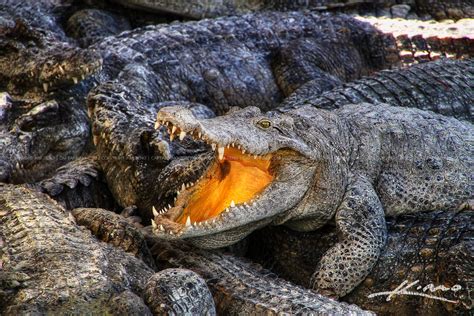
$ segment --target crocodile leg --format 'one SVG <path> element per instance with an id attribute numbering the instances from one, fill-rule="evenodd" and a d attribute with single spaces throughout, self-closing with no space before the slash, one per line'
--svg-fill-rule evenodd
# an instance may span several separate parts
<path id="1" fill-rule="evenodd" d="M 473 276 L 471 264 L 474 254 L 474 244 L 472 240 L 474 233 L 474 211 L 449 212 L 440 210 L 431 212 L 413 214 L 387 218 L 388 236 L 386 245 L 377 263 L 365 280 L 342 299 L 382 315 L 415 315 L 419 314 L 430 315 L 442 315 L 449 314 L 463 315 L 473 307 L 472 296 L 472 286 L 468 285 Z M 313 232 L 297 232 L 285 227 L 268 227 L 251 235 L 248 241 L 248 257 L 253 261 L 257 262 L 270 269 L 279 276 L 297 284 L 308 287 L 314 270 L 324 253 L 338 241 L 337 231 L 333 225 L 328 225 Z M 457 284 L 462 288 L 458 291 L 418 291 L 447 299 L 456 303 L 432 299 L 419 296 L 398 295 L 387 301 L 387 296 L 367 297 L 374 293 L 389 291 L 396 288 L 405 281 L 413 282 L 418 280 L 422 288 L 430 284 L 451 288 Z M 410 290 L 417 291 L 415 287 Z"/>
<path id="2" fill-rule="evenodd" d="M 340 238 L 339 242 L 329 249 L 322 258 L 312 280 L 313 288 L 320 292 L 329 296 L 341 297 L 349 292 L 367 276 L 375 264 L 386 241 L 386 232 L 385 217 L 381 203 L 372 185 L 366 179 L 358 178 L 348 188 L 343 200 L 337 211 L 335 216 L 337 228 Z"/>

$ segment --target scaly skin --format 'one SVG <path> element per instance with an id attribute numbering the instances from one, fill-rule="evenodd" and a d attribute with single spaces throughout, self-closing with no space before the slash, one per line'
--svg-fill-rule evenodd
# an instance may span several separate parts
<path id="1" fill-rule="evenodd" d="M 43 194 L 34 192 L 18 186 L 0 184 L 0 236 L 1 244 L 0 295 L 2 299 L 1 312 L 6 314 L 45 313 L 89 313 L 110 311 L 108 305 L 111 297 L 127 290 L 140 291 L 147 280 L 154 272 L 142 262 L 130 255 L 115 249 L 94 239 L 89 232 L 78 228 L 64 210 L 59 205 Z M 135 304 L 140 307 L 139 300 Z"/>
<path id="2" fill-rule="evenodd" d="M 0 89 L 9 93 L 1 93 L 0 110 L 0 181 L 13 183 L 34 182 L 49 176 L 57 168 L 78 156 L 88 144 L 90 125 L 83 106 L 85 97 L 92 84 L 91 80 L 81 81 L 100 69 L 101 63 L 100 55 L 91 51 L 79 49 L 65 38 L 60 25 L 60 15 L 65 14 L 70 4 L 68 1 L 0 1 Z"/>
<path id="3" fill-rule="evenodd" d="M 137 249 L 146 249 L 142 232 L 146 234 L 147 243 L 149 244 L 157 266 L 161 268 L 168 268 L 149 280 L 145 292 L 145 301 L 155 314 L 161 314 L 169 311 L 160 307 L 156 297 L 166 296 L 170 292 L 180 295 L 182 290 L 176 285 L 186 273 L 180 276 L 175 273 L 176 269 L 184 268 L 189 269 L 205 278 L 213 296 L 218 314 L 235 315 L 263 313 L 275 314 L 279 313 L 320 312 L 325 314 L 344 313 L 353 313 L 357 315 L 368 314 L 355 306 L 337 302 L 273 276 L 259 266 L 250 264 L 244 260 L 225 254 L 209 252 L 193 248 L 188 245 L 178 242 L 168 242 L 158 239 L 151 234 L 139 230 L 119 216 L 108 211 L 97 209 L 78 209 L 73 212 L 79 224 L 88 228 L 101 240 L 111 242 L 118 247 L 142 257 L 149 257 L 148 253 Z M 202 291 L 193 293 L 189 296 L 203 295 Z M 178 314 L 186 311 L 174 310 Z M 161 285 L 150 286 L 157 283 Z M 195 280 L 198 285 L 200 280 Z M 198 313 L 194 309 L 193 314 Z M 201 303 L 200 306 L 207 307 Z"/>
<path id="4" fill-rule="evenodd" d="M 28 187 L 47 194 L 67 210 L 83 207 L 103 208 L 113 210 L 118 208 L 108 188 L 96 157 L 92 155 L 91 156 L 83 157 L 77 159 L 58 168 L 52 176 L 33 184 L 27 184 Z"/>
<path id="5" fill-rule="evenodd" d="M 102 62 L 100 56 L 95 52 L 78 48 L 68 42 L 61 40 L 61 36 L 47 29 L 30 26 L 25 20 L 18 19 L 13 15 L 9 15 L 7 11 L 1 10 L 0 34 L 2 34 L 0 41 L 1 52 L 0 57 L 0 88 L 15 94 L 21 94 L 34 89 L 36 93 L 49 91 L 74 85 L 99 70 Z M 11 7 L 0 7 L 2 9 L 11 9 Z"/>
<path id="6" fill-rule="evenodd" d="M 347 104 L 363 102 L 382 103 L 387 103 L 394 106 L 412 107 L 436 112 L 444 115 L 451 116 L 473 122 L 474 89 L 473 85 L 474 79 L 474 59 L 457 61 L 447 60 L 420 64 L 404 69 L 382 71 L 373 76 L 347 83 L 341 87 L 319 94 L 319 83 L 309 82 L 299 88 L 281 104 L 278 110 L 284 112 L 305 105 L 311 105 L 318 108 L 331 109 L 339 108 Z"/>
<path id="7" fill-rule="evenodd" d="M 389 216 L 440 209 L 454 211 L 473 197 L 473 153 L 474 129 L 472 124 L 418 109 L 366 104 L 350 104 L 331 111 L 305 106 L 283 113 L 270 112 L 263 115 L 258 108 L 250 107 L 208 120 L 196 119 L 186 108 L 170 107 L 159 110 L 157 121 L 178 133 L 184 132 L 188 135 L 198 135 L 208 143 L 214 143 L 218 152 L 224 153 L 227 145 L 244 150 L 250 156 L 272 154 L 270 169 L 274 178 L 266 188 L 246 204 L 233 205 L 218 215 L 197 225 L 189 225 L 176 222 L 187 202 L 186 197 L 194 192 L 195 186 L 184 188 L 179 195 L 179 203 L 164 214 L 156 214 L 154 221 L 154 232 L 163 239 L 185 239 L 200 247 L 209 248 L 221 247 L 237 242 L 254 230 L 267 225 L 284 225 L 299 231 L 313 231 L 332 221 L 336 222 L 340 241 L 326 252 L 319 264 L 313 277 L 313 287 L 322 293 L 337 297 L 344 296 L 363 280 L 375 265 L 386 240 L 385 215 Z M 270 122 L 267 126 L 260 122 Z"/>
<path id="8" fill-rule="evenodd" d="M 64 92 L 68 97 L 64 97 L 62 93 L 47 97 L 37 96 L 28 97 L 10 96 L 5 93 L 1 93 L 0 110 L 0 182 L 22 183 L 38 181 L 52 174 L 58 167 L 79 156 L 86 146 L 90 133 L 86 111 L 79 102 L 84 101 L 84 95 L 82 91 L 73 88 Z"/>
<path id="9" fill-rule="evenodd" d="M 213 303 L 209 291 L 202 280 L 196 275 L 184 270 L 175 271 L 182 282 L 178 297 L 174 294 L 173 289 L 158 291 L 153 287 L 161 283 L 153 281 L 167 275 L 154 274 L 153 270 L 142 261 L 127 253 L 97 240 L 87 230 L 79 228 L 62 207 L 45 195 L 19 186 L 0 184 L 0 302 L 0 313 L 5 314 L 104 314 L 123 314 L 152 315 L 140 296 L 152 290 L 161 294 L 155 297 L 154 303 L 169 309 L 194 307 L 198 310 L 206 307 L 213 309 Z M 113 231 L 118 229 L 114 225 L 108 227 Z M 130 236 L 125 229 L 124 238 Z M 202 299 L 198 299 L 196 293 L 200 294 Z M 136 248 L 127 248 L 130 252 Z"/>
<path id="10" fill-rule="evenodd" d="M 342 299 L 372 311 L 380 315 L 413 315 L 417 314 L 430 315 L 463 314 L 472 308 L 472 269 L 469 265 L 473 258 L 474 211 L 456 212 L 434 212 L 405 215 L 395 218 L 387 218 L 388 236 L 386 245 L 377 263 L 365 280 L 350 293 Z M 338 241 L 336 228 L 328 225 L 314 232 L 297 232 L 281 227 L 269 227 L 252 234 L 249 241 L 250 252 L 249 256 L 252 260 L 262 263 L 280 276 L 297 284 L 308 287 L 316 265 L 327 250 Z M 386 296 L 368 297 L 372 293 L 390 291 L 406 281 L 413 282 L 417 280 L 422 287 L 431 283 L 436 286 L 441 285 L 450 288 L 458 283 L 463 288 L 459 291 L 439 291 L 432 293 L 426 290 L 426 293 L 458 302 L 452 303 L 415 296 L 402 295 L 394 296 L 390 301 L 386 301 Z M 409 290 L 415 291 L 416 286 Z"/>
<path id="11" fill-rule="evenodd" d="M 82 47 L 87 47 L 107 36 L 115 35 L 126 30 L 130 30 L 131 28 L 129 21 L 124 16 L 120 16 L 103 10 L 93 9 L 84 9 L 76 12 L 68 19 L 66 28 L 68 35 L 78 40 L 79 45 Z"/>
<path id="12" fill-rule="evenodd" d="M 312 291 L 295 285 L 287 281 L 275 277 L 268 271 L 259 266 L 233 256 L 215 252 L 209 252 L 193 248 L 181 243 L 167 242 L 152 238 L 152 252 L 158 265 L 171 268 L 184 267 L 193 271 L 205 278 L 214 298 L 218 314 L 227 315 L 247 315 L 252 314 L 279 315 L 283 313 L 292 315 L 301 314 L 348 314 L 361 315 L 370 314 L 354 305 L 350 305 L 327 298 Z"/>
<path id="13" fill-rule="evenodd" d="M 151 11 L 165 12 L 192 18 L 196 18 L 215 17 L 225 15 L 232 15 L 254 11 L 263 10 L 292 10 L 313 9 L 326 10 L 330 9 L 349 10 L 366 7 L 374 9 L 379 8 L 385 8 L 402 3 L 406 3 L 414 7 L 414 11 L 420 14 L 429 14 L 439 19 L 450 18 L 474 17 L 474 7 L 470 1 L 466 0 L 430 1 L 426 0 L 410 1 L 401 1 L 387 0 L 383 1 L 355 0 L 320 0 L 298 1 L 280 0 L 276 1 L 272 0 L 259 0 L 255 1 L 243 0 L 207 1 L 197 1 L 193 2 L 178 0 L 179 1 L 161 0 L 113 0 L 116 2 L 125 6 Z"/>
<path id="14" fill-rule="evenodd" d="M 143 235 L 123 217 L 119 215 L 103 209 L 95 208 L 77 208 L 72 211 L 72 215 L 75 217 L 77 225 L 85 226 L 99 239 L 132 254 L 154 269 L 156 268 Z"/>
<path id="15" fill-rule="evenodd" d="M 233 106 L 246 106 L 253 103 L 268 111 L 285 97 L 277 84 L 270 63 L 273 52 L 298 39 L 308 39 L 322 47 L 329 44 L 337 45 L 347 51 L 347 55 L 325 54 L 324 59 L 314 59 L 312 75 L 334 73 L 342 81 L 361 76 L 386 67 L 391 64 L 387 59 L 399 60 L 392 50 L 395 42 L 391 36 L 382 34 L 366 24 L 345 16 L 321 16 L 310 13 L 288 13 L 267 13 L 163 26 L 153 26 L 108 38 L 92 47 L 103 52 L 104 64 L 103 75 L 116 79 L 105 82 L 90 92 L 88 100 L 89 113 L 92 120 L 94 137 L 99 155 L 110 160 L 100 160 L 108 182 L 116 199 L 122 206 L 137 205 L 142 216 L 150 216 L 151 207 L 160 201 L 158 179 L 161 170 L 174 158 L 198 153 L 207 150 L 202 144 L 191 143 L 186 146 L 170 145 L 165 139 L 168 135 L 153 130 L 153 118 L 158 109 L 166 104 L 168 100 L 201 102 L 217 113 L 223 113 Z M 202 106 L 190 104 L 207 117 L 212 116 L 212 111 L 201 110 Z M 353 74 L 345 76 L 348 71 L 353 69 Z M 180 65 L 177 69 L 177 60 L 181 60 Z M 320 31 L 321 26 L 327 31 Z"/>

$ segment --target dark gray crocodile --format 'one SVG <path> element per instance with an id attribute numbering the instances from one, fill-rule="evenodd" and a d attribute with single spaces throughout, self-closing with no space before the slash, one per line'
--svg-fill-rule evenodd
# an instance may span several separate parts
<path id="1" fill-rule="evenodd" d="M 218 314 L 232 315 L 263 314 L 275 315 L 283 313 L 298 314 L 320 313 L 325 314 L 348 314 L 361 315 L 370 314 L 353 305 L 340 303 L 276 277 L 262 267 L 231 255 L 200 250 L 179 242 L 165 242 L 146 232 L 147 240 L 157 266 L 161 269 L 190 269 L 203 277 L 212 293 Z M 136 254 L 143 254 L 144 242 L 142 232 L 138 231 L 133 225 L 117 215 L 107 211 L 98 209 L 78 209 L 73 212 L 79 224 L 89 228 L 101 240 L 110 242 L 126 251 Z M 180 276 L 173 275 L 173 270 L 163 270 L 153 280 L 160 279 L 162 283 L 158 286 L 150 286 L 145 295 L 145 301 L 155 314 L 162 314 L 163 310 L 155 302 L 157 296 L 161 297 L 160 289 L 166 293 L 180 291 L 175 285 Z M 154 283 L 151 279 L 148 283 Z"/>
<path id="2" fill-rule="evenodd" d="M 9 6 L 0 3 L 0 48 L 0 89 L 16 94 L 21 94 L 36 89 L 36 93 L 41 91 L 45 92 L 74 85 L 95 72 L 101 67 L 100 55 L 90 50 L 81 49 L 66 40 L 61 33 L 61 28 L 55 24 L 55 27 L 51 27 L 54 31 L 48 29 L 48 24 L 43 21 L 46 25 L 40 27 L 36 17 L 41 15 L 42 11 L 37 12 L 28 5 L 32 2 L 28 1 Z M 32 21 L 24 19 L 34 13 L 24 10 L 14 11 L 19 8 L 29 9 L 36 13 Z"/>
<path id="3" fill-rule="evenodd" d="M 86 147 L 90 135 L 89 124 L 86 111 L 80 102 L 84 102 L 84 93 L 79 89 L 71 88 L 71 94 L 65 98 L 63 94 L 68 95 L 67 91 L 51 96 L 44 97 L 36 95 L 18 96 L 11 96 L 6 93 L 0 93 L 0 182 L 20 183 L 37 181 L 52 174 L 55 169 L 79 156 Z"/>
<path id="4" fill-rule="evenodd" d="M 262 10 L 298 10 L 307 9 L 320 10 L 337 9 L 339 10 L 370 9 L 374 11 L 378 9 L 386 9 L 387 13 L 391 13 L 398 17 L 406 17 L 412 6 L 415 12 L 419 14 L 429 14 L 439 19 L 450 18 L 474 17 L 474 6 L 470 0 L 451 0 L 445 1 L 435 0 L 402 1 L 388 0 L 381 1 L 365 0 L 314 0 L 298 1 L 280 0 L 276 1 L 264 0 L 251 0 L 199 1 L 192 2 L 179 0 L 180 1 L 164 0 L 112 0 L 115 2 L 129 7 L 160 12 L 165 12 L 192 18 L 215 17 L 225 15 L 232 15 L 245 13 Z M 406 11 L 405 16 L 397 15 L 397 11 Z"/>
<path id="5" fill-rule="evenodd" d="M 152 287 L 161 285 L 160 276 L 166 279 L 167 275 L 155 274 L 152 268 L 133 255 L 97 240 L 85 229 L 76 226 L 74 220 L 65 210 L 44 194 L 32 191 L 19 186 L 0 184 L 0 313 L 5 314 L 41 314 L 45 313 L 60 314 L 100 314 L 104 313 L 123 314 L 152 315 L 149 309 L 144 302 L 145 292 L 155 291 Z M 205 282 L 194 282 L 200 277 L 187 271 L 174 271 L 181 279 L 175 279 L 175 291 L 161 291 L 160 295 L 155 297 L 154 303 L 166 310 L 214 314 L 214 303 Z"/>
<path id="6" fill-rule="evenodd" d="M 384 70 L 375 75 L 350 82 L 330 91 L 319 93 L 319 83 L 311 81 L 303 85 L 285 100 L 280 106 L 278 110 L 282 112 L 305 105 L 311 105 L 318 108 L 333 109 L 352 103 L 368 102 L 375 103 L 387 103 L 394 106 L 412 107 L 427 110 L 473 122 L 474 116 L 473 110 L 474 90 L 474 59 L 459 61 L 453 61 L 449 60 L 419 64 L 405 69 L 397 70 Z"/>
<path id="7" fill-rule="evenodd" d="M 173 135 L 187 135 L 213 145 L 216 152 L 214 160 L 198 180 L 180 190 L 176 201 L 171 208 L 154 213 L 154 233 L 165 239 L 184 239 L 200 247 L 209 248 L 222 247 L 237 242 L 256 229 L 268 225 L 284 225 L 299 231 L 312 231 L 334 220 L 340 239 L 322 258 L 315 272 L 313 287 L 322 293 L 338 297 L 344 296 L 363 280 L 375 265 L 386 240 L 385 216 L 441 209 L 454 211 L 473 198 L 473 151 L 474 129 L 472 124 L 422 110 L 361 103 L 347 105 L 332 111 L 305 106 L 284 113 L 270 112 L 263 114 L 257 107 L 250 107 L 211 119 L 196 119 L 188 109 L 181 107 L 170 107 L 159 110 L 157 122 L 167 127 Z"/>
<path id="8" fill-rule="evenodd" d="M 474 249 L 474 211 L 452 212 L 435 211 L 401 216 L 397 218 L 387 218 L 388 235 L 387 244 L 374 268 L 363 282 L 342 299 L 382 315 L 411 315 L 418 314 L 429 315 L 464 314 L 473 308 L 472 268 L 469 264 L 473 261 Z M 308 287 L 316 265 L 327 250 L 338 241 L 336 227 L 328 225 L 314 232 L 298 232 L 282 227 L 268 227 L 256 232 L 250 236 L 248 257 L 254 261 L 259 262 L 280 276 L 302 286 Z M 440 297 L 445 300 L 432 299 L 421 296 L 399 294 L 387 301 L 387 295 L 369 296 L 373 294 L 393 290 L 404 282 L 413 282 L 420 281 L 405 291 L 416 291 L 420 293 Z M 441 285 L 447 289 L 441 291 Z M 431 289 L 428 284 L 434 284 Z"/>
<path id="9" fill-rule="evenodd" d="M 101 56 L 93 51 L 80 49 L 66 38 L 60 25 L 61 10 L 67 10 L 68 1 L 45 1 L 0 1 L 0 79 L 0 91 L 9 93 L 1 93 L 0 110 L 0 181 L 17 183 L 37 181 L 48 176 L 61 165 L 79 156 L 86 147 L 90 136 L 90 126 L 84 106 L 86 94 L 92 85 L 91 75 L 101 68 Z"/>

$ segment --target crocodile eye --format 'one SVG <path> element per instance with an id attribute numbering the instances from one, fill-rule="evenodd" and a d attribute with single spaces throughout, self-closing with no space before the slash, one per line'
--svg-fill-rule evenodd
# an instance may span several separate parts
<path id="1" fill-rule="evenodd" d="M 257 122 L 258 127 L 265 129 L 267 129 L 271 127 L 271 125 L 272 125 L 270 120 L 266 119 L 262 119 Z"/>

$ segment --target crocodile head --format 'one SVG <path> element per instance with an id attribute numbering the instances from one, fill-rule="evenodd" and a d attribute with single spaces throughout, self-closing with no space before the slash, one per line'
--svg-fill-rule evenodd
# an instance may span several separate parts
<path id="1" fill-rule="evenodd" d="M 196 119 L 189 110 L 181 107 L 166 107 L 158 113 L 156 127 L 164 125 L 168 128 L 171 138 L 182 139 L 189 137 L 204 141 L 210 145 L 215 152 L 215 159 L 205 169 L 200 178 L 193 183 L 183 184 L 178 191 L 174 205 L 160 211 L 154 210 L 153 231 L 161 237 L 168 239 L 185 239 L 202 248 L 218 248 L 237 242 L 256 229 L 269 224 L 280 224 L 298 216 L 305 196 L 309 192 L 318 169 L 319 153 L 309 147 L 306 133 L 291 115 L 272 112 L 263 113 L 256 107 L 248 107 L 244 109 L 232 111 L 226 115 L 210 119 Z"/>

